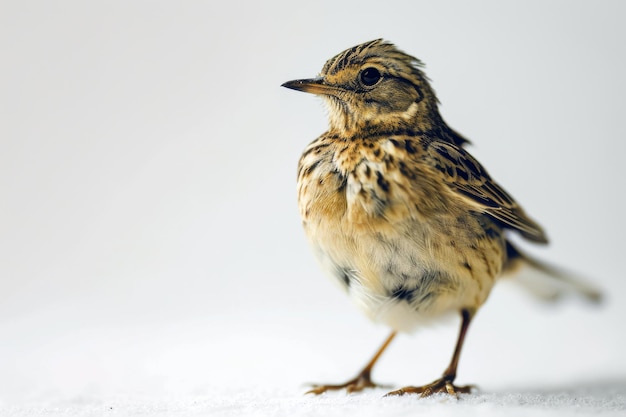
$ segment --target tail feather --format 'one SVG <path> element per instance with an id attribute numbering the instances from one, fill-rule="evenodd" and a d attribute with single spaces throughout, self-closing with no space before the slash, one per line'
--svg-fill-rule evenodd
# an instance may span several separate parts
<path id="1" fill-rule="evenodd" d="M 509 242 L 507 242 L 507 253 L 508 261 L 505 267 L 505 272 L 520 271 L 514 276 L 514 280 L 535 296 L 547 301 L 555 301 L 569 295 L 576 294 L 593 303 L 598 303 L 602 301 L 603 296 L 600 290 L 588 283 L 582 278 L 562 268 L 537 259 L 521 252 Z"/>

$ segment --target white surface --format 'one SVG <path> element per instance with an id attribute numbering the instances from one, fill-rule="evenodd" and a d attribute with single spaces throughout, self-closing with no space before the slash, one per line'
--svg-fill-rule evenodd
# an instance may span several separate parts
<path id="1" fill-rule="evenodd" d="M 0 3 L 0 271 L 0 415 L 404 415 L 419 409 L 433 415 L 522 415 L 623 414 L 626 379 L 624 316 L 623 237 L 626 231 L 623 171 L 626 125 L 623 121 L 626 69 L 622 2 L 439 2 L 246 2 L 230 5 L 213 2 L 25 1 Z M 386 336 L 386 330 L 368 323 L 318 271 L 300 229 L 295 200 L 295 165 L 303 147 L 326 128 L 325 112 L 317 98 L 279 88 L 283 81 L 315 75 L 329 57 L 352 45 L 382 36 L 422 59 L 438 93 L 446 120 L 474 142 L 471 151 L 549 232 L 550 248 L 529 248 L 533 253 L 586 275 L 607 293 L 607 302 L 599 309 L 571 300 L 552 307 L 539 304 L 505 283 L 496 289 L 470 329 L 459 371 L 459 383 L 479 383 L 481 394 L 458 401 L 379 398 L 384 391 L 349 397 L 337 393 L 320 398 L 302 397 L 305 381 L 339 381 L 353 375 Z M 375 378 L 398 386 L 430 382 L 446 368 L 459 324 L 450 322 L 396 340 L 375 371 Z"/>
<path id="2" fill-rule="evenodd" d="M 320 398 L 303 397 L 293 393 L 259 388 L 243 393 L 208 388 L 187 396 L 162 396 L 146 398 L 140 395 L 135 397 L 115 396 L 104 399 L 92 396 L 49 402 L 28 408 L 10 407 L 3 409 L 4 415 L 21 416 L 56 415 L 108 415 L 112 416 L 137 415 L 170 416 L 238 416 L 242 415 L 261 416 L 344 416 L 348 415 L 369 416 L 406 416 L 419 414 L 433 416 L 502 416 L 583 416 L 587 415 L 624 416 L 624 386 L 615 389 L 613 385 L 601 385 L 592 387 L 576 388 L 553 391 L 526 391 L 504 392 L 464 396 L 458 400 L 440 395 L 425 399 L 419 399 L 414 397 L 382 398 L 384 391 L 380 390 L 351 396 L 340 394 L 326 395 Z"/>

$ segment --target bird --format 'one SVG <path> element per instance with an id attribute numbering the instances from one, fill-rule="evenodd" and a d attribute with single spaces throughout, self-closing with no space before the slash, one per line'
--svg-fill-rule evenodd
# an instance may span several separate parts
<path id="1" fill-rule="evenodd" d="M 456 386 L 455 382 L 460 355 L 470 323 L 487 299 L 496 281 L 526 265 L 560 281 L 562 286 L 579 292 L 591 300 L 599 300 L 601 293 L 585 283 L 574 279 L 560 269 L 526 255 L 510 241 L 514 233 L 533 243 L 546 244 L 548 240 L 545 232 L 465 148 L 471 142 L 446 124 L 439 111 L 439 102 L 421 61 L 381 38 L 348 48 L 327 61 L 317 77 L 284 82 L 283 87 L 320 96 L 328 107 L 329 129 L 308 145 L 299 159 L 297 174 L 297 192 L 298 206 L 305 234 L 321 267 L 368 317 L 391 328 L 391 332 L 374 356 L 356 376 L 344 383 L 315 385 L 308 393 L 315 394 L 344 389 L 351 393 L 378 386 L 370 377 L 375 364 L 398 333 L 410 333 L 420 327 L 454 314 L 461 314 L 461 326 L 451 360 L 441 377 L 426 385 L 410 386 L 392 391 L 386 395 L 418 394 L 423 397 L 438 393 L 457 394 L 470 393 L 473 386 Z M 545 291 L 541 283 L 537 292 L 555 299 L 563 290 Z"/>

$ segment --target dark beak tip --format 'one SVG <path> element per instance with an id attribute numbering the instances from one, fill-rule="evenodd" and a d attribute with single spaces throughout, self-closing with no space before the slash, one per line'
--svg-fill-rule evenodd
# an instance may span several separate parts
<path id="1" fill-rule="evenodd" d="M 327 95 L 332 94 L 333 88 L 326 85 L 322 77 L 316 77 L 318 78 L 304 79 L 300 79 L 287 81 L 280 86 L 294 90 L 313 94 L 322 95 Z"/>
<path id="2" fill-rule="evenodd" d="M 293 80 L 285 82 L 280 86 L 286 88 L 298 90 L 302 88 L 303 83 L 302 80 Z"/>

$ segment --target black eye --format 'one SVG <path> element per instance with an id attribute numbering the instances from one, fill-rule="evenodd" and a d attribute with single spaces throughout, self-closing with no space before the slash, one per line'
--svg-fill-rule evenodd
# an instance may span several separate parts
<path id="1" fill-rule="evenodd" d="M 371 67 L 368 67 L 363 70 L 360 75 L 360 78 L 363 84 L 367 86 L 372 86 L 378 82 L 380 80 L 381 76 L 380 72 L 375 68 Z"/>

